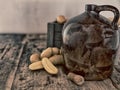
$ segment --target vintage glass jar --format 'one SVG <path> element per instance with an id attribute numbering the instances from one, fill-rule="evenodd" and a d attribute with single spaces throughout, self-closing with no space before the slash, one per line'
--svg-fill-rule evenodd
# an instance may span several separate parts
<path id="1" fill-rule="evenodd" d="M 63 29 L 62 38 L 63 36 L 63 44 L 62 48 L 63 54 L 65 61 L 65 67 L 69 70 L 67 71 L 72 72 L 81 75 L 86 79 L 84 80 L 102 80 L 108 78 L 111 74 L 113 70 L 114 58 L 114 56 L 118 47 L 119 43 L 119 36 L 117 23 L 119 18 L 119 13 L 118 9 L 110 5 L 103 5 L 99 6 L 91 4 L 87 4 L 85 8 L 85 12 L 67 21 L 64 26 Z M 108 19 L 101 15 L 100 14 L 101 11 L 112 11 L 114 14 L 114 18 L 112 22 L 111 23 Z"/>

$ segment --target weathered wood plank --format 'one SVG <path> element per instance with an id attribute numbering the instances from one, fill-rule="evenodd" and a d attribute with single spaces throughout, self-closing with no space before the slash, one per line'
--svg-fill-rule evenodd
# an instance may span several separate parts
<path id="1" fill-rule="evenodd" d="M 0 60 L 0 90 L 5 90 L 5 86 L 7 81 L 7 79 L 11 71 L 15 66 L 15 61 L 14 61 L 17 56 L 17 52 L 19 51 L 19 44 L 18 44 L 20 41 L 20 37 L 19 36 L 15 38 L 16 35 L 10 35 L 2 34 L 4 35 L 0 35 L 0 44 L 6 45 L 2 51 L 1 49 L 0 55 L 1 59 Z"/>
<path id="2" fill-rule="evenodd" d="M 16 74 L 16 72 L 18 68 L 18 66 L 20 62 L 21 58 L 25 45 L 27 41 L 27 38 L 25 38 L 22 42 L 22 43 L 18 56 L 15 61 L 15 67 L 11 72 L 8 77 L 7 81 L 6 82 L 5 90 L 11 90 L 12 89 L 12 85 Z"/>
<path id="3" fill-rule="evenodd" d="M 20 77 L 18 72 L 17 74 L 18 76 L 17 75 L 14 83 L 14 90 L 28 89 L 33 90 L 80 90 L 78 89 L 84 90 L 88 90 L 86 89 L 91 90 L 116 90 L 116 89 L 112 84 L 111 80 L 109 79 L 102 81 L 86 81 L 86 83 L 82 86 L 81 87 L 76 85 L 67 79 L 66 75 L 65 74 L 61 68 L 60 66 L 59 68 L 59 72 L 57 76 L 49 75 L 46 71 L 42 70 L 34 71 L 29 71 L 28 69 L 28 65 L 25 64 L 26 60 L 27 60 L 29 60 L 29 56 L 27 59 L 24 58 L 26 57 L 22 58 L 24 59 L 19 68 L 20 70 L 20 72 L 25 73 L 21 76 L 25 76 L 29 77 L 29 81 L 27 78 L 21 81 L 18 77 L 19 77 Z M 31 52 L 38 52 L 37 49 L 37 47 L 30 47 L 32 48 Z M 29 45 L 27 47 L 31 46 L 35 44 L 37 45 L 37 41 L 36 43 L 31 43 L 31 45 L 29 41 Z M 26 67 L 23 72 L 23 68 L 22 70 L 20 69 L 24 66 L 25 66 Z M 22 64 L 24 63 L 24 65 Z"/>
<path id="4" fill-rule="evenodd" d="M 34 72 L 30 71 L 28 68 L 29 62 L 30 64 L 29 60 L 29 56 L 33 53 L 42 51 L 39 49 L 42 48 L 40 49 L 45 48 L 46 48 L 46 43 L 44 39 L 45 39 L 47 38 L 40 36 L 41 37 L 37 37 L 37 39 L 34 39 L 34 36 L 33 38 L 29 38 L 29 35 L 28 37 L 29 41 L 27 45 L 25 47 L 23 54 L 21 58 L 21 61 L 18 68 L 14 82 L 12 89 L 15 90 L 25 90 L 23 89 L 28 90 L 35 90 L 33 89 L 34 87 L 35 81 L 33 77 L 34 77 Z M 39 42 L 41 41 L 44 43 Z"/>
<path id="5" fill-rule="evenodd" d="M 6 53 L 3 58 L 3 59 L 0 60 L 1 64 L 0 65 L 0 81 L 1 81 L 0 85 L 1 83 L 0 87 L 1 89 L 0 90 L 5 90 L 4 87 L 5 89 L 5 84 L 7 80 L 9 74 L 14 67 L 15 65 L 15 59 L 11 56 L 16 54 L 14 53 L 16 53 L 18 49 L 14 50 L 13 49 L 11 46 L 10 48 Z M 15 46 L 16 49 L 18 46 Z M 15 56 L 14 56 L 15 58 L 17 57 Z M 10 83 L 9 82 L 9 84 L 10 84 Z"/>
<path id="6" fill-rule="evenodd" d="M 28 68 L 29 63 L 30 65 L 29 58 L 31 54 L 37 52 L 41 52 L 45 47 L 46 49 L 46 35 L 27 35 L 26 39 L 27 38 L 29 39 L 25 46 L 24 45 L 23 46 L 22 46 L 22 41 L 24 37 L 25 39 L 25 35 L 21 35 L 21 39 L 18 35 L 19 39 L 17 37 L 17 35 L 15 39 L 16 39 L 15 41 L 12 35 L 12 37 L 7 36 L 3 36 L 6 38 L 5 42 L 1 41 L 0 40 L 0 44 L 1 42 L 6 45 L 10 44 L 10 47 L 3 56 L 1 60 L 0 61 L 0 90 L 5 90 L 5 88 L 10 87 L 11 87 L 11 90 L 116 90 L 120 89 L 120 74 L 119 69 L 120 71 L 120 65 L 114 66 L 119 70 L 114 69 L 111 79 L 107 79 L 102 81 L 85 81 L 85 82 L 82 86 L 78 86 L 69 80 L 68 80 L 64 70 L 63 66 L 57 66 L 59 70 L 59 71 L 58 75 L 52 75 L 48 74 L 45 70 L 31 71 Z M 3 52 L 5 48 L 5 46 L 3 50 L 2 49 L 0 54 L 1 56 Z M 10 78 L 10 77 L 12 77 L 13 83 Z M 10 38 L 9 39 L 9 40 L 6 39 Z M 17 43 L 16 40 L 18 40 Z M 23 49 L 23 51 L 22 53 L 22 49 Z M 7 89 L 10 90 L 10 88 Z M 14 75 L 13 73 L 14 70 Z M 7 40 L 7 44 L 6 42 Z M 20 53 L 21 51 L 21 55 Z M 24 46 L 24 49 L 23 48 Z M 11 76 L 12 75 L 14 76 Z"/>

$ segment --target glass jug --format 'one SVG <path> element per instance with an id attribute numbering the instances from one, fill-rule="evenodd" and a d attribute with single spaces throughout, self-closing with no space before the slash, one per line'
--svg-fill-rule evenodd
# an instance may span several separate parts
<path id="1" fill-rule="evenodd" d="M 72 72 L 81 75 L 86 79 L 84 80 L 102 80 L 108 78 L 111 74 L 113 70 L 114 58 L 114 56 L 118 47 L 119 43 L 119 36 L 117 23 L 119 18 L 119 13 L 118 9 L 110 5 L 103 5 L 99 6 L 91 4 L 87 4 L 85 8 L 85 12 L 80 15 L 77 16 L 72 18 L 66 22 L 63 28 L 63 34 L 62 32 L 63 41 L 62 50 L 65 61 L 65 67 L 69 70 L 67 71 Z M 112 11 L 114 14 L 114 18 L 112 22 L 111 23 L 108 19 L 101 15 L 100 14 L 101 11 Z"/>

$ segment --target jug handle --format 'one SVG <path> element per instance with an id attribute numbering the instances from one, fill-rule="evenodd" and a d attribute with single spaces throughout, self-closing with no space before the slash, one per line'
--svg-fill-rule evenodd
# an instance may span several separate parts
<path id="1" fill-rule="evenodd" d="M 119 11 L 116 7 L 109 5 L 102 5 L 100 6 L 96 6 L 96 8 L 94 8 L 94 11 L 99 14 L 101 11 L 112 11 L 114 13 L 114 17 L 112 23 L 111 22 L 112 27 L 114 30 L 118 30 L 118 26 L 117 25 L 119 18 Z"/>

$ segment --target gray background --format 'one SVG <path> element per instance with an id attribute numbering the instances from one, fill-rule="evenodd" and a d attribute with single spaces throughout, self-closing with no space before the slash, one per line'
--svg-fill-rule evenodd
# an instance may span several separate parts
<path id="1" fill-rule="evenodd" d="M 0 33 L 46 33 L 47 31 L 47 22 L 50 22 L 55 20 L 58 15 L 65 15 L 67 18 L 68 19 L 72 17 L 82 13 L 83 11 L 84 13 L 84 8 L 85 4 L 89 4 L 92 3 L 100 5 L 104 4 L 108 4 L 113 5 L 119 9 L 120 11 L 120 0 L 0 0 Z M 113 17 L 113 13 L 109 12 L 102 12 L 101 14 L 105 15 L 107 17 Z"/>

